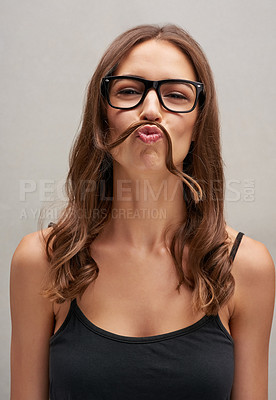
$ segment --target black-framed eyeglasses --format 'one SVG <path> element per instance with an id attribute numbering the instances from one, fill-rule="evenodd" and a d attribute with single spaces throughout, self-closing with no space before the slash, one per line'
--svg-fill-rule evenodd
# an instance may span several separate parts
<path id="1" fill-rule="evenodd" d="M 193 111 L 197 104 L 200 93 L 203 93 L 204 86 L 203 83 L 194 81 L 179 79 L 170 79 L 157 81 L 153 81 L 134 76 L 107 76 L 102 79 L 102 93 L 110 106 L 117 109 L 128 110 L 133 109 L 141 104 L 144 100 L 149 90 L 154 89 L 162 106 L 169 111 L 179 113 L 187 113 Z"/>

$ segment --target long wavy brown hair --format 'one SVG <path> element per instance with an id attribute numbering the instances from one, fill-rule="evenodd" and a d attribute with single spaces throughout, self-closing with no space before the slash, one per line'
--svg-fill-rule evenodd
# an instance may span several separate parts
<path id="1" fill-rule="evenodd" d="M 113 163 L 110 149 L 121 143 L 138 127 L 134 124 L 112 144 L 108 143 L 109 133 L 106 111 L 106 102 L 101 92 L 101 82 L 102 78 L 113 73 L 122 59 L 135 45 L 152 39 L 168 41 L 176 46 L 188 57 L 194 68 L 197 80 L 204 84 L 204 95 L 200 99 L 197 119 L 195 125 L 192 146 L 183 163 L 183 172 L 179 171 L 173 163 L 170 137 L 162 126 L 157 124 L 163 131 L 167 139 L 166 165 L 169 171 L 180 178 L 183 183 L 183 200 L 186 204 L 186 217 L 174 232 L 170 245 L 170 249 L 179 281 L 176 291 L 180 289 L 181 285 L 187 285 L 193 292 L 193 309 L 209 315 L 216 314 L 221 306 L 229 300 L 234 291 L 234 279 L 231 273 L 231 260 L 229 254 L 229 243 L 224 216 L 224 180 L 221 150 L 217 102 L 212 72 L 205 56 L 199 45 L 186 31 L 174 25 L 157 26 L 153 25 L 142 25 L 129 30 L 118 37 L 105 52 L 89 84 L 81 128 L 70 154 L 70 167 L 66 183 L 68 202 L 60 217 L 45 238 L 47 255 L 50 262 L 49 280 L 42 294 L 58 303 L 83 295 L 85 288 L 98 277 L 99 268 L 90 251 L 91 244 L 111 218 L 113 187 Z M 188 245 L 187 273 L 183 268 L 183 253 L 185 245 Z"/>

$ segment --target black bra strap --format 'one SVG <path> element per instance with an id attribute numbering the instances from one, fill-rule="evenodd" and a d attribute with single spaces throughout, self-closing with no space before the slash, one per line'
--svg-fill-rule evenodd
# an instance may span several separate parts
<path id="1" fill-rule="evenodd" d="M 244 233 L 240 232 L 237 235 L 237 236 L 231 250 L 230 255 L 230 259 L 232 263 L 234 260 L 238 249 L 242 238 L 244 235 Z"/>

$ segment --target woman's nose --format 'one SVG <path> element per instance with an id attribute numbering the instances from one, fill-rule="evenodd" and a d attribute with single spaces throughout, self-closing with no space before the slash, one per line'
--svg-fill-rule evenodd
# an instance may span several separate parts
<path id="1" fill-rule="evenodd" d="M 141 105 L 141 112 L 140 117 L 141 119 L 146 120 L 160 122 L 162 121 L 162 112 L 161 107 L 162 107 L 159 101 L 156 91 L 152 88 L 147 94 L 142 104 Z"/>

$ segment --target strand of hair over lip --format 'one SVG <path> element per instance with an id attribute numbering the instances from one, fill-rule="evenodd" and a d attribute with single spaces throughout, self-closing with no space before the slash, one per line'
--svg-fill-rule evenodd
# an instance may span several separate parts
<path id="1" fill-rule="evenodd" d="M 138 121 L 140 122 L 134 123 L 127 128 L 114 142 L 107 144 L 107 143 L 100 146 L 103 150 L 107 151 L 110 155 L 110 150 L 122 143 L 126 138 L 139 128 L 145 125 L 154 125 L 158 127 L 164 134 L 166 136 L 168 145 L 166 159 L 166 166 L 169 171 L 180 178 L 190 190 L 192 194 L 194 200 L 196 204 L 202 200 L 203 194 L 202 189 L 198 182 L 190 176 L 183 172 L 178 170 L 175 166 L 172 159 L 172 143 L 169 135 L 166 129 L 160 124 L 156 122 L 144 121 Z"/>

